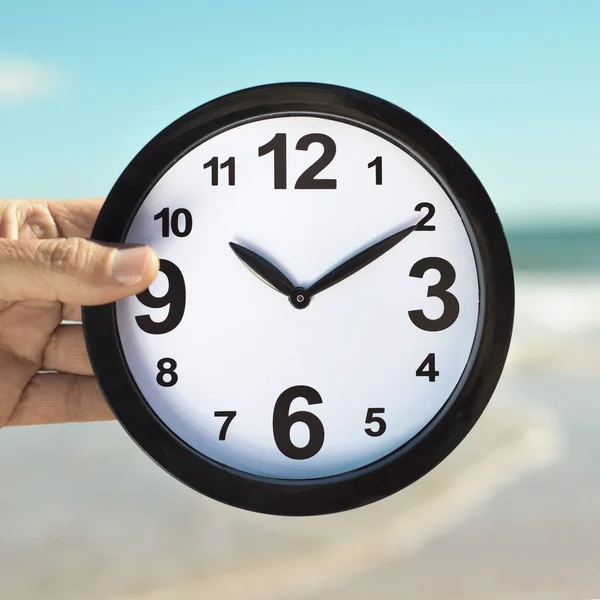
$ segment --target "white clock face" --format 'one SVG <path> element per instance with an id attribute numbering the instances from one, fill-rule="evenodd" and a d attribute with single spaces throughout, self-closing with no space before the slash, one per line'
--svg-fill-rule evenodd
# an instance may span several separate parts
<path id="1" fill-rule="evenodd" d="M 175 163 L 153 187 L 135 216 L 125 240 L 154 246 L 165 267 L 146 294 L 117 302 L 118 330 L 126 362 L 141 392 L 158 417 L 187 444 L 216 461 L 256 475 L 291 479 L 325 477 L 356 469 L 384 457 L 416 436 L 449 400 L 468 365 L 478 330 L 481 288 L 472 243 L 455 204 L 431 173 L 405 150 L 375 132 L 347 122 L 316 116 L 281 116 L 240 124 L 208 139 Z M 418 223 L 418 227 L 367 265 L 313 296 L 309 288 L 329 272 L 369 246 Z M 231 243 L 260 255 L 303 291 L 305 307 L 299 307 L 264 281 Z"/>

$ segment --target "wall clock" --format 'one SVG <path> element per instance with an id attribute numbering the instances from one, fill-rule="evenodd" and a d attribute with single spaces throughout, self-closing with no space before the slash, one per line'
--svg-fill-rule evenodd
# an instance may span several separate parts
<path id="1" fill-rule="evenodd" d="M 278 515 L 314 515 L 348 510 L 388 497 L 428 473 L 466 437 L 489 401 L 503 369 L 510 342 L 514 309 L 513 271 L 507 243 L 493 203 L 475 174 L 448 142 L 412 114 L 384 100 L 349 88 L 313 83 L 281 83 L 242 90 L 211 101 L 181 117 L 150 141 L 125 169 L 108 196 L 95 225 L 92 239 L 108 242 L 137 242 L 154 246 L 160 258 L 160 273 L 147 291 L 116 303 L 84 308 L 84 327 L 92 364 L 101 387 L 118 420 L 139 446 L 171 475 L 210 498 L 244 509 Z"/>

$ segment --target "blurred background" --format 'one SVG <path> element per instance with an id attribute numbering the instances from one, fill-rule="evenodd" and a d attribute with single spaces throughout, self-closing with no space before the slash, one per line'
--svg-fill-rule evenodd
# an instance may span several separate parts
<path id="1" fill-rule="evenodd" d="M 600 4 L 594 0 L 414 1 L 303 0 L 153 1 L 0 0 L 0 196 L 62 198 L 106 195 L 126 164 L 157 132 L 184 113 L 221 94 L 257 84 L 295 80 L 341 84 L 376 94 L 405 108 L 442 134 L 467 160 L 489 191 L 506 229 L 516 271 L 516 317 L 514 338 L 505 372 L 487 411 L 463 444 L 446 462 L 410 488 L 378 504 L 344 514 L 307 519 L 286 519 L 251 514 L 209 501 L 171 478 L 139 451 L 117 423 L 6 429 L 0 432 L 0 598 L 34 600 L 309 599 L 451 598 L 505 600 L 600 598 L 600 186 Z"/>

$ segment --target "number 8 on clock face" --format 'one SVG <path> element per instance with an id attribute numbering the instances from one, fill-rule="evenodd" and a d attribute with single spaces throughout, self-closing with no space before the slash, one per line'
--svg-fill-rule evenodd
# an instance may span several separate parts
<path id="1" fill-rule="evenodd" d="M 380 99 L 353 90 L 316 84 L 277 84 L 237 92 L 196 109 L 166 129 L 139 154 L 117 182 L 100 215 L 93 236 L 99 240 L 150 244 L 160 257 L 160 273 L 147 291 L 109 306 L 84 308 L 84 322 L 91 358 L 101 386 L 117 417 L 142 448 L 169 472 L 202 493 L 236 506 L 274 514 L 316 514 L 353 508 L 387 496 L 433 469 L 465 436 L 489 400 L 501 372 L 508 348 L 513 315 L 512 269 L 504 235 L 490 199 L 469 167 L 442 138 L 410 114 Z"/>

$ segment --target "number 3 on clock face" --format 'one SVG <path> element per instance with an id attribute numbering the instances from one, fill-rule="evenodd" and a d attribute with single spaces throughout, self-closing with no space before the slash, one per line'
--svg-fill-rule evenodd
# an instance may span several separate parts
<path id="1" fill-rule="evenodd" d="M 512 323 L 512 273 L 506 245 L 490 201 L 473 174 L 442 139 L 402 110 L 345 88 L 291 84 L 246 91 L 202 108 L 175 124 L 182 135 L 194 130 L 194 142 L 170 146 L 159 137 L 154 143 L 155 176 L 133 191 L 122 178 L 108 199 L 95 233 L 99 234 L 109 215 L 119 241 L 151 244 L 160 256 L 160 274 L 147 291 L 117 303 L 111 313 L 86 308 L 88 343 L 101 385 L 124 426 L 161 465 L 203 493 L 238 506 L 283 514 L 314 514 L 357 506 L 373 499 L 363 485 L 378 483 L 381 498 L 432 468 L 462 439 L 488 401 L 504 361 Z M 114 323 L 115 370 L 126 374 L 131 403 L 111 392 L 104 361 L 95 351 L 92 316 Z M 235 105 L 255 101 L 253 115 L 238 116 Z M 127 191 L 139 199 L 128 210 L 116 201 Z M 165 456 L 157 444 L 168 443 L 177 449 L 178 461 Z M 229 107 L 229 118 L 217 128 L 213 119 Z M 223 478 L 221 487 L 201 479 L 201 474 Z M 326 92 L 343 95 L 347 102 L 332 103 Z M 383 117 L 374 118 L 372 103 L 381 103 Z M 387 484 L 404 468 L 404 483 Z M 139 167 L 150 158 L 150 149 L 136 158 Z M 344 500 L 333 498 L 345 489 L 354 491 Z M 223 487 L 237 485 L 237 500 Z M 339 108 L 355 97 L 355 108 Z M 139 430 L 144 419 L 153 432 Z M 505 302 L 494 308 L 489 299 Z"/>

